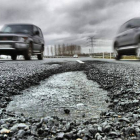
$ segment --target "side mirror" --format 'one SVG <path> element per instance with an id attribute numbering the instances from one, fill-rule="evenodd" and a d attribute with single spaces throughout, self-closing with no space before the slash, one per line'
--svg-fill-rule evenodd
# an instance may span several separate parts
<path id="1" fill-rule="evenodd" d="M 39 31 L 35 31 L 34 34 L 35 35 L 39 35 Z"/>

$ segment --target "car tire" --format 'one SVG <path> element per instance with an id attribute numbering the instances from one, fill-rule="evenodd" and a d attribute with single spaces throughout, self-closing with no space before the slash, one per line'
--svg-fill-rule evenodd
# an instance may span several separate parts
<path id="1" fill-rule="evenodd" d="M 120 60 L 122 57 L 122 56 L 118 54 L 115 58 L 116 60 Z"/>
<path id="2" fill-rule="evenodd" d="M 116 48 L 114 48 L 114 57 L 116 60 L 120 60 L 122 56 L 119 54 Z"/>
<path id="3" fill-rule="evenodd" d="M 136 55 L 137 59 L 139 59 L 140 61 L 140 43 L 137 44 Z"/>
<path id="4" fill-rule="evenodd" d="M 25 60 L 31 60 L 32 50 L 32 44 L 30 43 L 27 51 L 25 52 L 24 56 Z"/>
<path id="5" fill-rule="evenodd" d="M 38 60 L 43 60 L 43 50 L 42 48 L 40 54 L 37 55 Z"/>
<path id="6" fill-rule="evenodd" d="M 17 58 L 17 55 L 15 54 L 13 55 L 11 55 L 11 59 L 14 60 L 18 59 Z"/>

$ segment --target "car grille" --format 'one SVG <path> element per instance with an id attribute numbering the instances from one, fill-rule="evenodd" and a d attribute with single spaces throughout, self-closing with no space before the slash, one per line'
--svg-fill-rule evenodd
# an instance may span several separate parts
<path id="1" fill-rule="evenodd" d="M 7 41 L 13 40 L 14 37 L 12 36 L 0 36 L 0 41 L 2 41 L 9 40 Z"/>

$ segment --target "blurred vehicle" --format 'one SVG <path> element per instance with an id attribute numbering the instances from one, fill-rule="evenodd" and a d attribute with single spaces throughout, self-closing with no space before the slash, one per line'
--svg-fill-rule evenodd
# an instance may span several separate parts
<path id="1" fill-rule="evenodd" d="M 30 60 L 32 55 L 37 55 L 38 59 L 41 60 L 43 59 L 44 45 L 44 38 L 42 32 L 40 28 L 34 25 L 30 24 L 7 24 L 1 29 L 0 36 L 0 55 L 10 55 L 12 60 L 16 60 L 17 59 L 17 55 L 23 55 L 25 59 L 26 60 Z"/>
<path id="2" fill-rule="evenodd" d="M 126 22 L 121 26 L 117 35 L 114 41 L 114 56 L 116 60 L 117 60 L 121 59 L 122 55 L 136 55 L 140 60 L 140 18 L 134 18 Z"/>
<path id="3" fill-rule="evenodd" d="M 78 58 L 78 55 L 76 53 L 74 56 L 73 54 L 73 58 Z"/>

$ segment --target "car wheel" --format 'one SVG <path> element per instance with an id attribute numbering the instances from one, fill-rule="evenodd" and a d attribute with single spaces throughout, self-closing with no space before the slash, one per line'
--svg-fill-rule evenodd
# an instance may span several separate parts
<path id="1" fill-rule="evenodd" d="M 139 60 L 140 58 L 140 43 L 138 43 L 137 46 L 136 52 L 136 56 Z"/>
<path id="2" fill-rule="evenodd" d="M 18 59 L 17 58 L 17 55 L 15 54 L 16 55 L 11 55 L 11 59 L 14 60 Z"/>
<path id="3" fill-rule="evenodd" d="M 32 51 L 32 44 L 30 42 L 28 50 L 25 52 L 24 56 L 25 60 L 30 60 L 31 59 Z"/>
<path id="4" fill-rule="evenodd" d="M 116 60 L 120 60 L 122 56 L 119 54 L 116 48 L 114 48 L 114 57 Z"/>
<path id="5" fill-rule="evenodd" d="M 40 54 L 37 55 L 38 59 L 39 60 L 43 60 L 43 50 L 42 48 Z"/>

